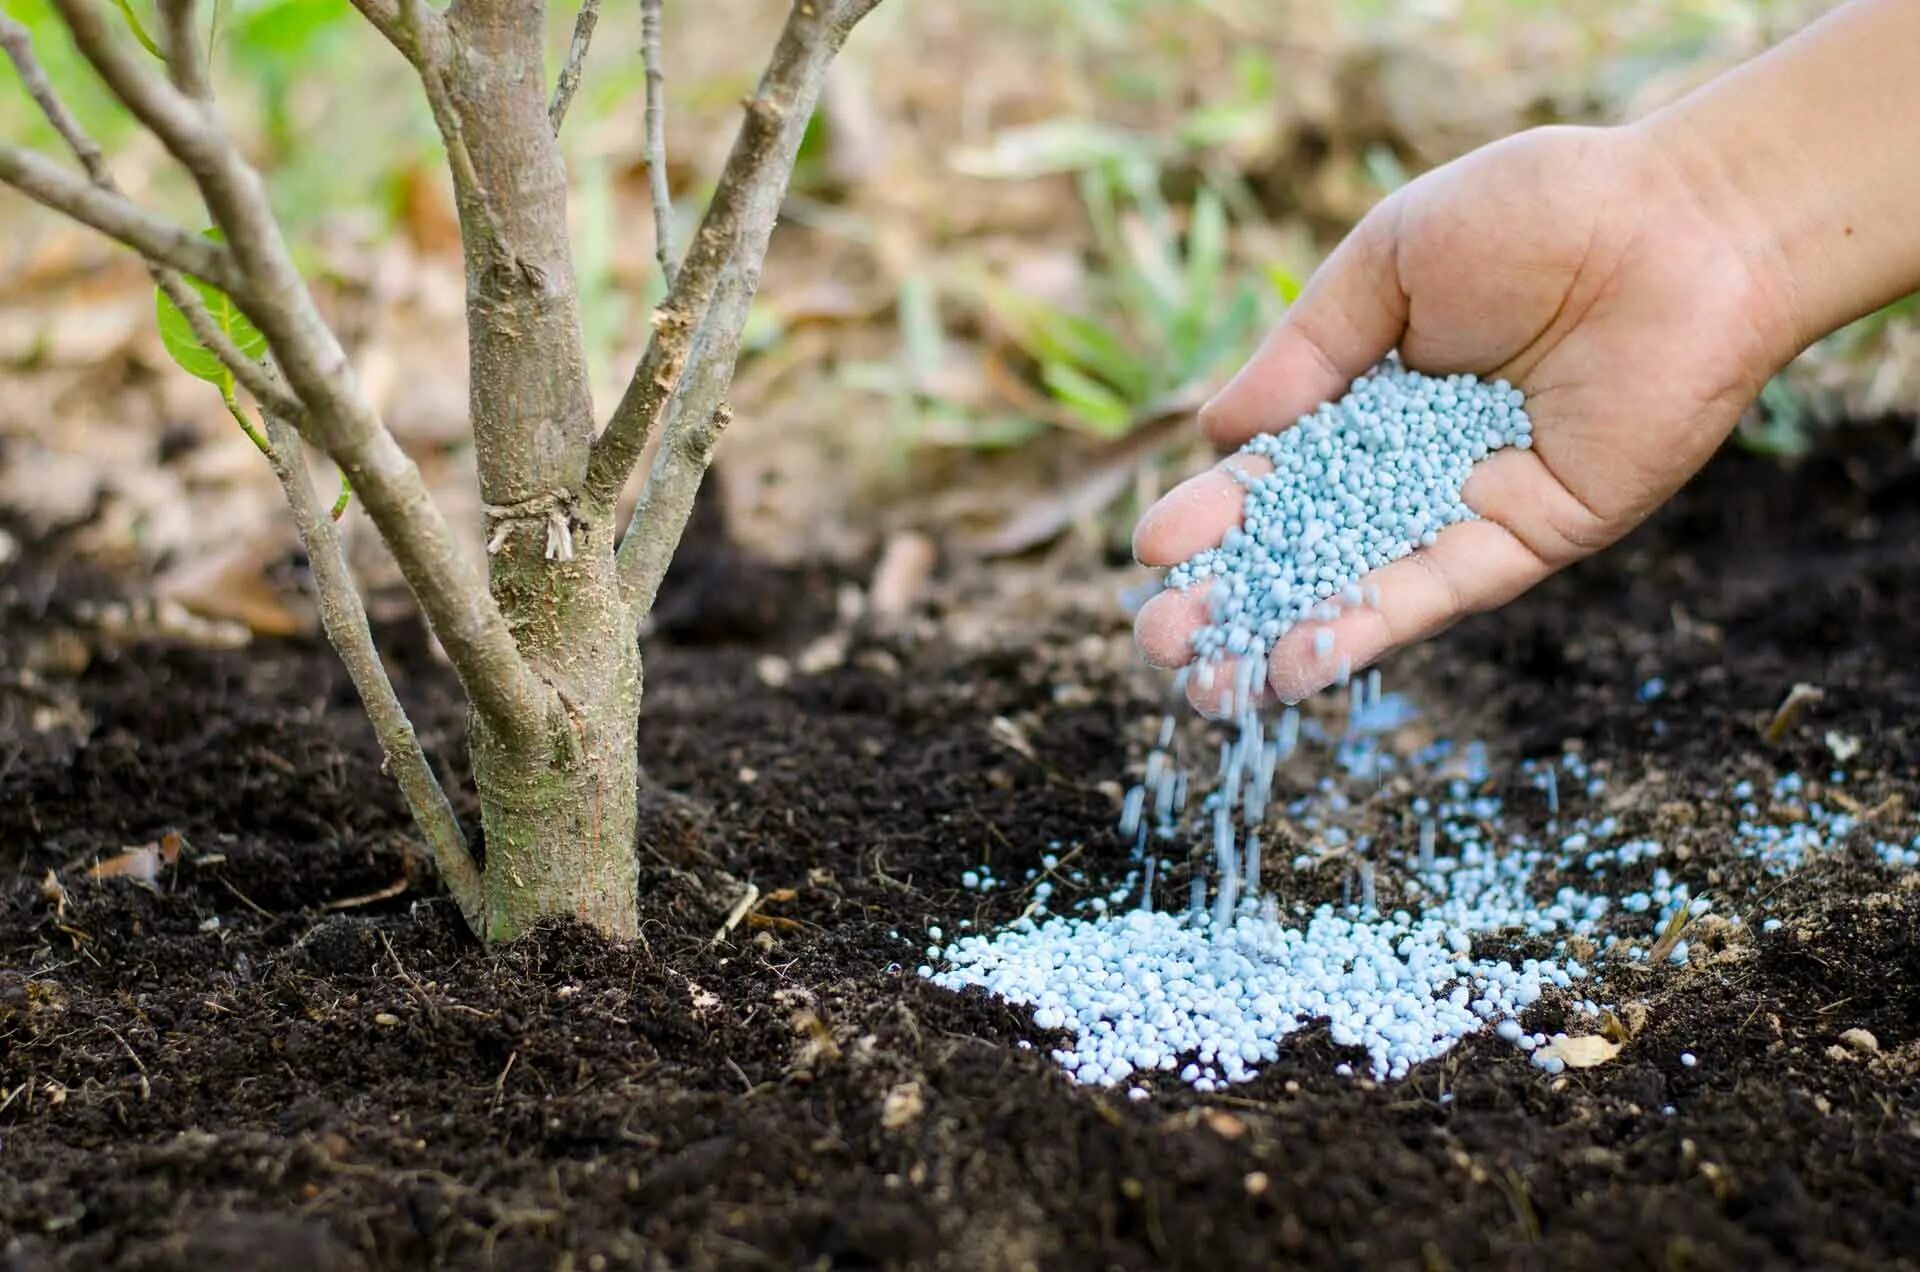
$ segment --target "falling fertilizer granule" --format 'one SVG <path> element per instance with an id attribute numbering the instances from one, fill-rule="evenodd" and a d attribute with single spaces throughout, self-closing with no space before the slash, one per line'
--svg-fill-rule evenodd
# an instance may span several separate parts
<path id="1" fill-rule="evenodd" d="M 1334 734 L 1293 707 L 1269 721 L 1252 709 L 1251 678 L 1282 634 L 1368 600 L 1362 579 L 1472 515 L 1460 492 L 1474 464 L 1499 449 L 1533 442 L 1521 395 L 1502 381 L 1425 377 L 1390 360 L 1289 430 L 1253 439 L 1243 452 L 1270 462 L 1271 472 L 1244 477 L 1243 522 L 1212 548 L 1169 571 L 1169 587 L 1207 587 L 1212 621 L 1195 635 L 1196 675 L 1238 658 L 1237 711 L 1209 792 L 1195 801 L 1170 718 L 1123 804 L 1119 832 L 1134 845 L 1133 899 L 1095 897 L 1084 916 L 1048 916 L 1042 898 L 1010 927 L 933 946 L 921 974 L 953 990 L 975 985 L 1033 1009 L 1036 1026 L 1073 1035 L 1052 1057 L 1082 1083 L 1117 1084 L 1158 1070 L 1204 1091 L 1250 1079 L 1294 1031 L 1325 1020 L 1335 1043 L 1362 1049 L 1371 1076 L 1394 1079 L 1482 1030 L 1531 1055 L 1538 1068 L 1556 1074 L 1566 1061 L 1521 1018 L 1546 993 L 1563 995 L 1569 1018 L 1598 1022 L 1607 961 L 1687 960 L 1686 942 L 1662 938 L 1712 907 L 1661 866 L 1662 843 L 1623 837 L 1612 817 L 1590 815 L 1604 784 L 1574 756 L 1520 766 L 1549 816 L 1544 837 L 1497 796 L 1483 747 L 1436 742 L 1405 757 L 1380 744 L 1412 711 L 1371 673 L 1348 686 L 1346 730 Z M 1302 886 L 1318 865 L 1340 862 L 1345 897 L 1310 907 L 1263 888 L 1262 831 L 1280 814 L 1313 849 L 1265 870 Z M 1770 866 L 1807 839 L 1830 848 L 1849 832 L 1814 804 L 1799 829 L 1776 831 L 1743 821 L 1738 845 Z M 1343 779 L 1375 791 L 1389 771 L 1414 796 L 1387 816 L 1399 832 L 1374 839 L 1342 823 L 1353 806 Z M 1275 797 L 1275 774 L 1308 743 L 1324 743 L 1332 766 L 1290 801 Z M 1191 863 L 1185 905 L 1157 909 L 1155 888 Z M 1561 808 L 1561 780 L 1590 807 L 1585 817 Z M 1912 851 L 1899 843 L 1874 846 L 1889 866 Z M 1394 883 L 1392 909 L 1379 906 L 1377 872 Z"/>

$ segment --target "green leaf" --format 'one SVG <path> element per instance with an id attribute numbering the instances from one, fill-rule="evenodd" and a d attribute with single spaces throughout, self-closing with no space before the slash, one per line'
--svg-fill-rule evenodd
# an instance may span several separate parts
<path id="1" fill-rule="evenodd" d="M 1212 305 L 1214 291 L 1225 262 L 1228 227 L 1223 203 L 1213 189 L 1202 187 L 1196 195 L 1187 236 L 1187 288 L 1189 309 L 1204 310 Z"/>
<path id="2" fill-rule="evenodd" d="M 1063 363 L 1048 363 L 1042 367 L 1042 379 L 1056 399 L 1095 434 L 1110 439 L 1125 436 L 1133 425 L 1133 412 L 1125 401 L 1108 386 Z"/>
<path id="3" fill-rule="evenodd" d="M 1094 320 L 1065 311 L 1033 298 L 1022 296 L 996 284 L 988 285 L 988 299 L 1017 342 L 1036 362 L 1070 364 L 1101 379 L 1135 401 L 1148 396 L 1150 379 L 1141 360 L 1115 332 Z"/>
<path id="4" fill-rule="evenodd" d="M 133 8 L 130 0 L 111 0 L 120 12 L 134 37 L 149 54 L 164 61 L 164 53 L 148 32 Z"/>
<path id="5" fill-rule="evenodd" d="M 193 376 L 221 388 L 223 393 L 231 392 L 233 375 L 213 352 L 201 343 L 184 314 L 163 291 L 156 289 L 156 318 L 163 345 L 176 364 Z M 258 361 L 267 353 L 267 339 L 223 291 L 197 279 L 187 278 L 186 283 L 195 290 L 215 327 L 227 337 L 244 357 Z M 221 235 L 210 229 L 205 236 L 218 241 Z"/>
<path id="6" fill-rule="evenodd" d="M 1268 264 L 1263 268 L 1268 280 L 1275 292 L 1285 304 L 1291 305 L 1301 293 L 1304 285 L 1297 275 L 1283 266 L 1276 264 Z"/>
<path id="7" fill-rule="evenodd" d="M 917 387 L 932 383 L 945 361 L 945 341 L 935 290 L 924 276 L 915 274 L 902 279 L 898 292 L 898 324 L 902 340 L 902 357 L 911 382 Z"/>

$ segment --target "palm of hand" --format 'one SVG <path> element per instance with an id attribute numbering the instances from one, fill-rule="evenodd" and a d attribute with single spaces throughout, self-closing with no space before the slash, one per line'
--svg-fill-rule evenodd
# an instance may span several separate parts
<path id="1" fill-rule="evenodd" d="M 1781 320 L 1761 298 L 1751 268 L 1665 165 L 1627 134 L 1554 128 L 1520 135 L 1429 174 L 1378 207 L 1328 261 L 1287 320 L 1203 414 L 1203 427 L 1223 446 L 1281 427 L 1331 397 L 1393 347 L 1420 371 L 1502 377 L 1523 389 L 1535 425 L 1533 450 L 1505 450 L 1477 466 L 1462 494 L 1482 520 L 1449 527 L 1434 544 L 1375 573 L 1378 605 L 1349 611 L 1331 623 L 1332 645 L 1303 626 L 1282 639 L 1270 658 L 1268 686 L 1292 700 L 1472 612 L 1500 605 L 1555 571 L 1620 538 L 1690 477 L 1719 445 L 1777 365 Z M 1149 565 L 1171 565 L 1218 541 L 1240 517 L 1240 485 L 1218 469 L 1184 483 L 1147 513 L 1136 533 L 1136 555 Z M 1203 597 L 1168 592 L 1143 607 L 1135 631 L 1150 662 L 1173 667 L 1189 660 L 1191 633 L 1207 619 Z M 1219 692 L 1194 685 L 1196 705 L 1217 708 Z"/>

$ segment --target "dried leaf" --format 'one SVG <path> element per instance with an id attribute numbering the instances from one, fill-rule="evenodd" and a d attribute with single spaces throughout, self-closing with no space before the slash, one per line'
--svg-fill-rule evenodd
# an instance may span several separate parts
<path id="1" fill-rule="evenodd" d="M 129 848 L 114 857 L 98 863 L 86 871 L 89 879 L 127 878 L 151 887 L 157 881 L 164 864 L 160 846 L 154 842 L 145 845 Z"/>
<path id="2" fill-rule="evenodd" d="M 1004 716 L 995 716 L 990 724 L 989 731 L 994 740 L 1006 746 L 1030 761 L 1038 763 L 1037 755 L 1025 733 L 1015 722 Z"/>
<path id="3" fill-rule="evenodd" d="M 257 634 L 278 637 L 297 635 L 307 629 L 306 617 L 288 606 L 281 590 L 267 578 L 266 568 L 278 553 L 278 540 L 247 542 L 183 565 L 155 583 L 156 596 L 174 601 L 202 617 L 235 621 Z"/>
<path id="4" fill-rule="evenodd" d="M 1574 1037 L 1557 1033 L 1540 1052 L 1543 1056 L 1560 1059 L 1569 1068 L 1592 1068 L 1616 1058 L 1623 1046 L 1599 1034 Z"/>
<path id="5" fill-rule="evenodd" d="M 40 886 L 40 897 L 53 905 L 56 917 L 64 917 L 69 899 L 68 894 L 54 870 L 48 868 Z"/>

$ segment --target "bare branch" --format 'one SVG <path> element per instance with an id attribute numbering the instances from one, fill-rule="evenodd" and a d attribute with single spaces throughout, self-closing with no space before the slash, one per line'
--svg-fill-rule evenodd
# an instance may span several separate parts
<path id="1" fill-rule="evenodd" d="M 197 21 L 198 11 L 197 0 L 158 0 L 162 23 L 162 44 L 172 82 L 187 97 L 195 102 L 210 106 L 213 94 L 208 77 L 208 50 Z"/>
<path id="2" fill-rule="evenodd" d="M 220 245 L 156 217 L 128 201 L 66 171 L 33 151 L 0 142 L 0 181 L 45 206 L 121 242 L 147 258 L 167 263 L 239 297 L 246 287 L 231 253 Z"/>
<path id="3" fill-rule="evenodd" d="M 698 491 L 721 435 L 732 419 L 732 409 L 723 401 L 696 427 L 679 430 L 679 436 L 670 436 L 656 455 L 640 505 L 636 509 L 631 529 L 620 547 L 619 560 L 625 594 L 639 615 L 649 613 L 692 513 Z"/>
<path id="4" fill-rule="evenodd" d="M 269 457 L 292 510 L 295 524 L 306 550 L 324 630 L 349 673 L 382 748 L 386 767 L 395 779 L 431 851 L 440 876 L 473 931 L 484 931 L 484 899 L 481 875 L 446 796 L 433 771 L 377 652 L 363 603 L 352 578 L 332 516 L 314 492 L 299 433 L 289 422 L 268 414 Z"/>
<path id="5" fill-rule="evenodd" d="M 723 399 L 731 382 L 747 314 L 758 286 L 758 257 L 750 267 L 738 261 L 724 273 L 683 384 L 669 407 L 665 434 L 617 557 L 624 594 L 640 616 L 649 612 L 686 527 L 699 488 L 722 432 L 733 416 Z"/>
<path id="6" fill-rule="evenodd" d="M 479 178 L 465 136 L 464 123 L 448 87 L 446 76 L 450 39 L 446 16 L 419 0 L 352 0 L 356 8 L 415 68 L 446 151 L 457 200 L 463 209 L 475 214 L 474 226 L 485 230 L 485 241 L 478 245 L 491 257 L 506 258 L 504 230 Z"/>
<path id="7" fill-rule="evenodd" d="M 354 6 L 372 26 L 405 55 L 406 50 L 402 43 L 403 38 L 400 26 L 400 11 L 395 0 L 351 0 Z"/>
<path id="8" fill-rule="evenodd" d="M 665 132 L 664 71 L 661 34 L 662 0 L 641 0 L 643 61 L 645 74 L 644 142 L 656 239 L 656 253 L 666 285 L 670 291 L 676 282 L 677 270 L 672 241 L 673 212 L 668 181 Z"/>
<path id="9" fill-rule="evenodd" d="M 437 11 L 431 10 L 420 0 L 399 0 L 399 47 L 418 72 L 429 106 L 447 153 L 457 199 L 472 215 L 464 219 L 471 225 L 485 228 L 485 240 L 477 245 L 498 263 L 512 259 L 502 224 L 479 177 L 465 137 L 463 121 L 447 84 L 445 73 L 445 22 Z"/>
<path id="10" fill-rule="evenodd" d="M 510 729 L 533 730 L 549 719 L 557 699 L 524 662 L 500 610 L 469 562 L 462 556 L 415 468 L 360 394 L 345 353 L 324 321 L 297 270 L 270 210 L 262 183 L 215 120 L 116 44 L 93 0 L 56 0 L 78 48 L 118 97 L 192 174 L 242 273 L 241 285 L 226 288 L 263 333 L 295 396 L 308 408 L 307 427 L 347 474 L 387 542 L 478 712 Z"/>
<path id="11" fill-rule="evenodd" d="M 753 97 L 717 187 L 670 292 L 654 319 L 654 334 L 606 429 L 594 445 L 581 502 L 588 508 L 611 507 L 678 388 L 697 334 L 716 348 L 728 343 L 723 332 L 707 330 L 718 279 L 730 261 L 751 262 L 756 279 L 797 155 L 832 60 L 855 23 L 875 6 L 879 0 L 796 0 L 766 70 Z M 693 412 L 696 419 L 710 414 L 718 398 Z"/>
<path id="12" fill-rule="evenodd" d="M 557 80 L 549 108 L 549 118 L 555 135 L 559 133 L 582 76 L 584 63 L 599 17 L 600 0 L 582 0 L 573 31 L 568 55 Z"/>

